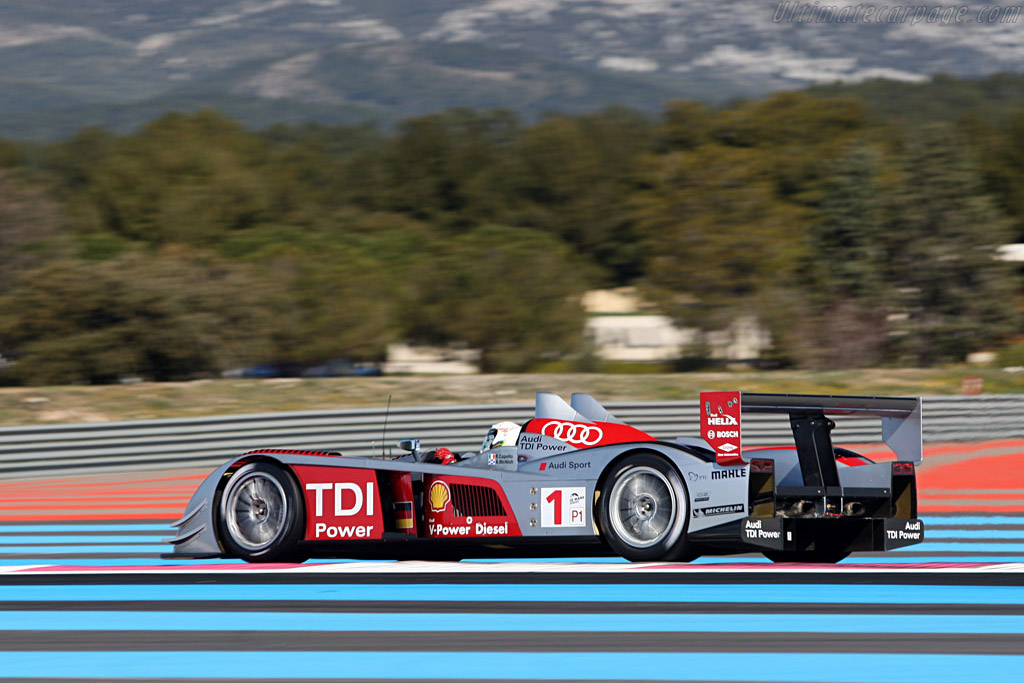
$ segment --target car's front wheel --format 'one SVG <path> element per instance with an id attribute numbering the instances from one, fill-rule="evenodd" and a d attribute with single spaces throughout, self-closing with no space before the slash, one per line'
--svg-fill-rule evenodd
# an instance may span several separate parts
<path id="1" fill-rule="evenodd" d="M 653 454 L 639 453 L 627 457 L 615 464 L 604 479 L 598 502 L 598 517 L 601 533 L 613 551 L 630 561 L 651 561 L 685 559 L 691 555 L 686 539 L 686 530 L 688 522 L 688 496 L 685 485 L 675 468 L 664 458 Z"/>
<path id="2" fill-rule="evenodd" d="M 271 463 L 259 462 L 245 465 L 235 472 L 229 480 L 221 497 L 218 518 L 218 534 L 226 554 L 252 562 L 303 561 L 296 553 L 296 546 L 303 533 L 305 517 L 301 493 L 295 480 L 284 468 Z"/>

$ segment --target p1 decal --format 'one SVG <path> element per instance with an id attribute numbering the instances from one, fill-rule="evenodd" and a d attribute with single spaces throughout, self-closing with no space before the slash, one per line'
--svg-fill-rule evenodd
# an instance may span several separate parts
<path id="1" fill-rule="evenodd" d="M 742 457 L 741 436 L 741 392 L 701 392 L 700 397 L 701 435 L 714 450 L 717 463 L 722 466 L 737 466 L 746 464 Z"/>
<path id="2" fill-rule="evenodd" d="M 585 487 L 563 487 L 559 488 L 541 488 L 541 527 L 584 527 L 587 523 L 587 496 Z"/>
<path id="3" fill-rule="evenodd" d="M 306 523 L 305 540 L 320 541 L 381 539 L 384 528 L 380 510 L 380 500 L 375 471 L 370 469 L 304 466 L 296 466 L 295 470 L 305 495 L 306 509 Z"/>

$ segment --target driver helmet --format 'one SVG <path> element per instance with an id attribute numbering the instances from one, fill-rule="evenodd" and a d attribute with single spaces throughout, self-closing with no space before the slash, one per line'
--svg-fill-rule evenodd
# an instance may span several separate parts
<path id="1" fill-rule="evenodd" d="M 495 448 L 505 446 L 515 446 L 521 429 L 520 425 L 513 422 L 504 421 L 492 425 L 485 438 L 480 449 L 481 452 Z"/>

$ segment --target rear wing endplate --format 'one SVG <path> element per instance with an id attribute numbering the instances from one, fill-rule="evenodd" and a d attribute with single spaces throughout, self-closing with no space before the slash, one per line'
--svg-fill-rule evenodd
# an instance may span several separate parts
<path id="1" fill-rule="evenodd" d="M 820 430 L 816 428 L 826 416 L 848 416 L 875 417 L 881 420 L 882 439 L 895 453 L 898 460 L 919 463 L 923 460 L 922 429 L 922 402 L 920 398 L 904 398 L 816 395 L 747 393 L 731 390 L 730 392 L 701 392 L 701 434 L 714 450 L 718 464 L 723 466 L 746 464 L 742 457 L 741 442 L 741 413 L 785 414 L 789 416 L 799 451 L 803 438 L 828 439 L 828 429 Z M 808 430 L 810 436 L 804 437 L 801 430 Z"/>

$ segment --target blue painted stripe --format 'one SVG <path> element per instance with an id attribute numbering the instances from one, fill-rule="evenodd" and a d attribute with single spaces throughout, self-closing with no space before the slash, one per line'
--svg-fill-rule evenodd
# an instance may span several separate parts
<path id="1" fill-rule="evenodd" d="M 878 562 L 893 562 L 897 563 L 918 562 L 1015 562 L 1024 561 L 1024 544 L 1006 544 L 999 547 L 995 552 L 1003 551 L 1005 555 L 998 557 L 990 557 L 981 555 L 968 557 L 954 557 L 938 554 L 928 558 L 890 556 L 886 557 L 862 557 L 854 553 L 841 564 L 872 564 Z M 463 563 L 496 564 L 515 562 L 554 564 L 579 563 L 588 564 L 630 564 L 627 560 L 617 557 L 585 557 L 539 558 L 521 557 L 517 558 L 485 558 L 464 560 Z M 697 558 L 688 564 L 696 564 L 771 563 L 762 555 L 754 555 L 746 553 L 738 555 L 710 556 Z M 929 551 L 942 552 L 927 544 L 920 544 L 905 549 L 918 552 Z M 985 549 L 978 546 L 983 544 L 964 544 L 956 549 L 960 551 L 974 550 L 984 553 Z"/>
<path id="2" fill-rule="evenodd" d="M 1009 516 L 1009 515 L 958 515 L 949 517 L 927 516 L 922 518 L 925 523 L 927 532 L 927 525 L 933 524 L 950 525 L 976 525 L 999 524 L 1019 525 L 1024 526 L 1024 515 Z"/>
<path id="3" fill-rule="evenodd" d="M 940 529 L 926 528 L 926 539 L 959 539 L 963 538 L 980 539 L 1024 539 L 1024 526 L 1021 530 L 978 529 Z"/>
<path id="4" fill-rule="evenodd" d="M 248 564 L 241 560 L 229 559 L 166 560 L 161 558 L 153 551 L 148 551 L 148 555 L 144 557 L 82 558 L 59 558 L 42 556 L 28 559 L 4 559 L 0 553 L 0 566 L 13 567 L 32 565 L 89 567 L 103 568 L 110 567 L 155 567 L 159 568 L 184 567 L 199 565 Z M 310 560 L 304 564 L 326 564 L 354 562 L 357 560 L 335 559 L 326 560 Z M 41 551 L 37 547 L 35 551 Z"/>
<path id="5" fill-rule="evenodd" d="M 936 563 L 950 564 L 965 563 L 1019 563 L 1024 562 L 1024 552 L 1016 555 L 962 556 L 951 557 L 947 555 L 921 556 L 910 556 L 894 554 L 872 557 L 865 557 L 854 554 L 839 563 L 844 566 L 883 564 L 913 564 Z M 699 565 L 732 564 L 766 564 L 771 562 L 763 557 L 712 556 L 694 559 L 690 564 Z"/>
<path id="6" fill-rule="evenodd" d="M 160 542 L 161 536 L 154 535 L 150 537 L 131 535 L 100 535 L 84 534 L 36 535 L 31 534 L 0 536 L 0 548 L 10 545 L 29 544 L 53 544 L 57 543 L 78 544 L 145 544 L 149 542 L 159 545 L 165 545 Z"/>
<path id="7" fill-rule="evenodd" d="M 549 631 L 618 632 L 655 632 L 756 633 L 779 630 L 778 621 L 756 614 L 579 614 L 433 613 L 326 613 L 248 612 L 242 617 L 236 612 L 205 612 L 201 613 L 156 611 L 0 611 L 0 631 L 29 630 L 107 631 L 112 630 L 150 631 L 156 630 L 197 631 L 224 628 L 234 631 L 397 631 L 401 632 L 438 631 L 455 633 L 488 631 L 517 632 Z M 1024 615 L 887 615 L 883 620 L 874 615 L 787 614 L 785 620 L 789 628 L 807 632 L 830 633 L 906 633 L 939 634 L 991 633 L 1024 634 Z"/>
<path id="8" fill-rule="evenodd" d="M 244 561 L 231 559 L 202 559 L 170 562 L 161 560 L 156 557 L 106 558 L 78 558 L 38 557 L 27 559 L 4 559 L 0 554 L 0 567 L 44 566 L 53 567 L 93 567 L 97 570 L 110 567 L 158 567 L 163 568 L 202 565 L 245 564 Z"/>
<path id="9" fill-rule="evenodd" d="M 168 544 L 153 543 L 155 544 L 139 544 L 129 545 L 125 544 L 109 545 L 72 545 L 39 547 L 41 546 L 0 546 L 0 557 L 6 554 L 16 554 L 38 553 L 42 555 L 50 553 L 75 553 L 79 554 L 98 553 L 154 553 L 169 552 L 172 547 Z"/>
<path id="10" fill-rule="evenodd" d="M 170 524 L 152 523 L 88 523 L 76 524 L 60 523 L 4 524 L 0 523 L 0 533 L 23 533 L 54 532 L 76 534 L 81 532 L 96 533 L 133 531 L 174 532 Z M 1008 516 L 995 515 L 991 516 L 972 516 L 926 517 L 922 518 L 928 526 L 941 526 L 945 527 L 985 525 L 1017 525 L 1024 529 L 1024 516 Z"/>
<path id="11" fill-rule="evenodd" d="M 56 558 L 51 555 L 64 552 L 60 547 L 33 547 L 30 552 L 39 554 L 31 558 L 4 559 L 4 554 L 0 551 L 0 566 L 11 567 L 30 565 L 70 565 L 88 567 L 107 567 L 111 566 L 128 567 L 174 567 L 199 565 L 246 564 L 236 559 L 170 560 L 158 557 L 160 552 L 169 552 L 169 547 L 163 546 L 158 549 L 147 549 L 145 557 L 77 558 Z M 905 555 L 893 554 L 874 557 L 866 557 L 855 554 L 842 561 L 840 565 L 906 564 L 941 563 L 946 564 L 969 563 L 1024 563 L 1024 552 L 1019 554 L 964 556 L 951 557 L 942 554 L 909 557 Z M 594 564 L 595 568 L 601 565 L 625 563 L 625 560 L 602 558 L 511 558 L 498 559 L 465 560 L 460 564 L 490 564 L 497 565 L 520 562 L 551 564 Z M 692 565 L 745 564 L 771 564 L 769 560 L 759 555 L 741 555 L 737 556 L 711 556 L 698 558 L 688 563 Z M 354 560 L 342 558 L 308 560 L 305 565 L 361 562 L 372 564 L 381 564 L 394 562 L 389 560 Z"/>
<path id="12" fill-rule="evenodd" d="M 292 678 L 300 671 L 303 678 L 386 678 L 488 680 L 499 674 L 502 679 L 532 679 L 778 681 L 809 683 L 825 678 L 836 683 L 978 683 L 980 671 L 986 680 L 1014 683 L 1024 682 L 1024 656 L 965 655 L 790 653 L 647 653 L 367 652 L 245 652 L 186 652 L 0 652 L 0 671 L 11 677 L 81 677 L 114 678 L 180 677 L 209 678 Z"/>
<path id="13" fill-rule="evenodd" d="M 246 564 L 242 561 L 233 559 L 163 560 L 154 553 L 146 557 L 78 558 L 59 558 L 42 555 L 30 558 L 6 559 L 0 553 L 0 567 L 17 567 L 29 565 L 68 565 L 99 568 L 110 567 L 183 567 L 205 565 L 225 565 Z M 868 565 L 938 563 L 946 564 L 967 563 L 1024 563 L 1024 555 L 975 556 L 951 557 L 942 555 L 915 557 L 889 555 L 871 558 L 852 556 L 839 563 L 844 566 Z M 727 556 L 698 558 L 689 564 L 700 566 L 710 566 L 722 564 L 739 564 L 762 565 L 772 563 L 764 557 L 736 557 Z M 308 560 L 305 565 L 362 562 L 368 561 L 341 559 Z M 561 562 L 594 563 L 596 569 L 601 563 L 595 563 L 589 558 L 570 558 L 563 560 L 553 560 L 553 565 Z M 385 563 L 389 561 L 374 561 L 369 564 Z M 532 564 L 541 560 L 528 559 Z M 515 563 L 520 560 L 508 560 Z M 463 563 L 474 562 L 468 560 Z"/>
<path id="14" fill-rule="evenodd" d="M 976 552 L 1007 552 L 1024 554 L 1024 548 L 1020 544 L 982 543 L 961 543 L 946 541 L 944 542 L 927 542 L 896 549 L 889 552 L 915 552 L 926 551 L 939 553 L 972 550 Z"/>
<path id="15" fill-rule="evenodd" d="M 70 533 L 87 532 L 91 533 L 137 531 L 157 531 L 172 534 L 174 529 L 168 524 L 0 524 L 0 532 L 32 533 L 43 532 L 53 532 Z"/>
<path id="16" fill-rule="evenodd" d="M 62 523 L 4 524 L 0 523 L 0 533 L 22 533 L 55 532 L 72 534 L 135 531 L 145 531 L 174 533 L 170 524 L 152 523 L 90 523 L 74 524 Z M 992 525 L 1017 525 L 1024 529 L 1024 515 L 1016 516 L 997 515 L 987 516 L 966 516 L 934 517 L 922 517 L 926 525 L 957 526 Z"/>
<path id="17" fill-rule="evenodd" d="M 554 558 L 534 558 L 527 556 L 521 556 L 514 558 L 480 558 L 464 560 L 463 562 L 482 564 L 502 564 L 512 562 L 555 564 L 579 563 L 592 564 L 628 564 L 630 562 L 620 557 L 576 557 Z"/>
<path id="18" fill-rule="evenodd" d="M 140 543 L 138 537 L 117 537 L 109 539 L 97 539 L 92 544 L 90 539 L 67 537 L 16 537 L 16 543 L 5 543 L 8 539 L 0 538 L 0 555 L 8 553 L 48 553 L 52 552 L 69 553 L 156 553 L 169 552 L 171 545 L 166 543 Z M 1018 555 L 1024 557 L 1024 543 L 972 543 L 968 541 L 949 540 L 941 542 L 926 543 L 900 548 L 891 552 L 932 552 L 937 553 L 973 551 L 978 552 L 998 552 Z M 573 562 L 585 562 L 593 564 L 624 564 L 628 561 L 620 557 L 547 557 L 541 558 L 518 557 L 514 558 L 483 558 L 470 561 L 482 563 L 532 562 L 558 563 Z M 726 555 L 703 558 L 707 561 L 724 562 L 735 560 L 737 556 Z"/>
<path id="19" fill-rule="evenodd" d="M 626 585 L 614 583 L 587 585 L 531 584 L 510 585 L 496 584 L 442 584 L 420 585 L 396 584 L 338 584 L 267 585 L 66 585 L 56 586 L 0 585 L 0 601 L 108 600 L 114 601 L 155 600 L 342 600 L 525 601 L 602 601 L 607 602 L 640 601 L 685 603 L 704 602 L 752 603 L 785 602 L 896 604 L 1024 604 L 1024 586 L 906 585 L 736 585 L 660 584 Z"/>

